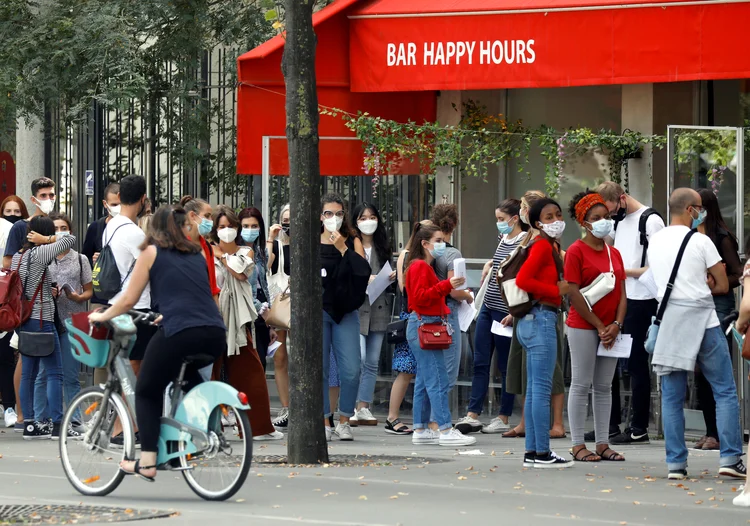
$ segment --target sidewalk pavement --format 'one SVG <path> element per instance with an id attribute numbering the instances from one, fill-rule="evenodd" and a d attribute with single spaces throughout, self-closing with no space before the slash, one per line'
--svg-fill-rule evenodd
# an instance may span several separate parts
<path id="1" fill-rule="evenodd" d="M 689 461 L 690 479 L 682 484 L 667 481 L 663 442 L 618 448 L 627 458 L 627 462 L 578 463 L 568 470 L 533 470 L 522 468 L 523 439 L 504 439 L 499 435 L 477 435 L 477 445 L 460 450 L 431 446 L 413 446 L 408 437 L 386 435 L 382 426 L 354 428 L 354 442 L 330 442 L 330 455 L 359 455 L 403 457 L 391 465 L 380 465 L 374 458 L 371 465 L 298 467 L 254 464 L 246 484 L 234 498 L 224 503 L 205 502 L 193 494 L 178 473 L 159 472 L 155 485 L 129 476 L 108 498 L 86 498 L 74 491 L 64 476 L 58 456 L 58 443 L 49 441 L 23 442 L 21 435 L 8 430 L 0 433 L 0 504 L 84 504 L 129 507 L 135 509 L 175 509 L 179 516 L 157 520 L 161 523 L 204 525 L 209 520 L 213 526 L 250 522 L 254 525 L 298 524 L 363 526 L 488 523 L 535 525 L 539 524 L 668 525 L 703 524 L 741 525 L 750 522 L 750 509 L 734 507 L 731 502 L 740 485 L 740 480 L 717 477 L 718 452 L 691 451 Z M 286 441 L 254 442 L 255 456 L 285 455 Z M 569 439 L 553 440 L 553 446 L 560 455 L 568 455 Z M 468 451 L 478 451 L 482 454 L 463 455 Z"/>

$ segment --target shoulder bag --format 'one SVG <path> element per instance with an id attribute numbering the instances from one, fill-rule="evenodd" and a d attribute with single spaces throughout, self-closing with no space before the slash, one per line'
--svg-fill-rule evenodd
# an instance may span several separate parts
<path id="1" fill-rule="evenodd" d="M 602 273 L 594 279 L 592 283 L 580 290 L 581 293 L 585 300 L 590 311 L 592 311 L 594 306 L 597 302 L 615 289 L 616 281 L 611 256 L 611 248 L 605 243 L 606 248 L 609 260 L 609 272 Z"/>
<path id="2" fill-rule="evenodd" d="M 652 318 L 652 322 L 648 330 L 645 345 L 645 349 L 649 354 L 653 354 L 655 349 L 660 325 L 667 305 L 672 292 L 677 275 L 687 244 L 695 231 L 693 230 L 688 232 L 681 245 L 666 288 L 664 296 L 659 306 L 656 316 Z"/>
<path id="3" fill-rule="evenodd" d="M 22 355 L 30 357 L 46 357 L 53 353 L 55 348 L 55 332 L 41 332 L 43 325 L 43 291 L 42 287 L 46 277 L 46 271 L 45 271 L 35 292 L 29 305 L 27 321 L 30 318 L 37 295 L 40 294 L 40 315 L 39 324 L 40 332 L 19 331 L 19 351 Z"/>
<path id="4" fill-rule="evenodd" d="M 284 246 L 281 240 L 276 240 L 278 248 L 278 271 L 274 274 L 272 274 L 270 265 L 267 271 L 267 281 L 270 298 L 269 299 L 269 303 L 273 305 L 277 295 L 281 295 L 284 291 L 290 287 L 290 277 L 285 273 L 284 268 L 285 259 L 284 258 Z"/>
<path id="5" fill-rule="evenodd" d="M 516 278 L 518 273 L 523 265 L 527 260 L 530 248 L 537 240 L 533 240 L 526 244 L 523 242 L 500 264 L 496 276 L 498 287 L 511 315 L 516 318 L 520 318 L 528 314 L 536 302 L 528 293 L 516 285 Z"/>
<path id="6" fill-rule="evenodd" d="M 291 312 L 291 298 L 289 285 L 282 293 L 277 295 L 270 308 L 268 317 L 265 321 L 266 325 L 275 329 L 284 330 L 290 330 Z"/>
<path id="7" fill-rule="evenodd" d="M 440 323 L 426 323 L 422 322 L 422 317 L 418 315 L 418 319 L 420 323 L 418 330 L 418 335 L 420 348 L 424 350 L 444 350 L 449 348 L 452 343 L 453 328 L 444 317 Z"/>
<path id="8" fill-rule="evenodd" d="M 397 345 L 407 341 L 406 332 L 408 321 L 407 319 L 401 319 L 393 321 L 387 325 L 386 333 L 387 343 Z M 395 313 L 395 308 L 396 302 L 394 297 L 394 299 L 392 307 L 391 320 L 393 320 Z M 403 311 L 408 313 L 408 306 Z"/>

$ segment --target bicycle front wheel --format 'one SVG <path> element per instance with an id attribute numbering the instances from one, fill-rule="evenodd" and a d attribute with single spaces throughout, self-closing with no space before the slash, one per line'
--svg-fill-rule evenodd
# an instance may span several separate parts
<path id="1" fill-rule="evenodd" d="M 119 468 L 120 461 L 134 458 L 135 448 L 133 427 L 125 404 L 118 394 L 112 392 L 105 398 L 105 392 L 103 388 L 96 386 L 82 391 L 74 398 L 64 416 L 60 429 L 67 430 L 73 419 L 78 414 L 85 431 L 82 440 L 69 438 L 65 432 L 61 432 L 60 443 L 60 456 L 65 475 L 77 491 L 88 496 L 103 496 L 112 492 L 121 482 L 125 475 Z M 122 423 L 124 440 L 122 449 L 114 449 L 109 441 L 117 419 Z"/>
<path id="2" fill-rule="evenodd" d="M 184 478 L 191 489 L 198 495 L 207 500 L 223 501 L 233 496 L 243 485 L 250 469 L 252 457 L 252 437 L 249 420 L 246 411 L 229 406 L 219 406 L 214 409 L 214 415 L 221 418 L 209 418 L 210 422 L 222 420 L 217 428 L 208 431 L 211 444 L 208 450 L 196 456 L 185 455 L 180 458 Z M 180 449 L 184 449 L 184 442 L 180 442 Z"/>

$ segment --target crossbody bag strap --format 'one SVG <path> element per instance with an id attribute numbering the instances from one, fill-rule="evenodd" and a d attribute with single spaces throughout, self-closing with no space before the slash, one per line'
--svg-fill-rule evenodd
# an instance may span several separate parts
<path id="1" fill-rule="evenodd" d="M 664 296 L 659 306 L 655 322 L 656 325 L 660 325 L 667 305 L 672 292 L 679 268 L 688 243 L 695 231 L 691 229 L 688 233 L 682 243 L 678 252 L 666 289 Z"/>
<path id="2" fill-rule="evenodd" d="M 605 242 L 605 248 L 606 248 L 609 260 L 609 269 L 610 273 L 614 273 L 613 265 L 611 255 L 611 250 L 609 246 Z"/>

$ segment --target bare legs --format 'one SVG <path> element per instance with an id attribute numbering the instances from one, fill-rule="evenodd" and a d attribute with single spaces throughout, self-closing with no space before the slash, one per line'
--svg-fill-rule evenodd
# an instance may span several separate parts
<path id="1" fill-rule="evenodd" d="M 286 342 L 287 340 L 288 331 L 277 331 L 277 341 L 282 343 L 274 355 L 274 372 L 275 380 L 282 408 L 289 408 L 289 384 L 288 361 L 288 355 Z"/>
<path id="2" fill-rule="evenodd" d="M 23 423 L 24 419 L 21 407 L 20 389 L 22 369 L 22 361 L 19 356 L 16 365 L 14 375 L 14 387 L 16 399 L 16 403 L 17 421 Z"/>

